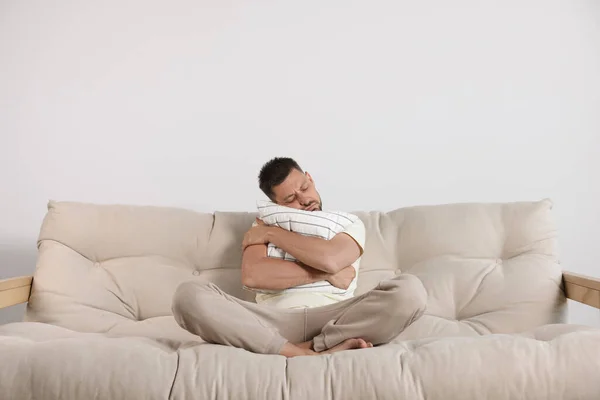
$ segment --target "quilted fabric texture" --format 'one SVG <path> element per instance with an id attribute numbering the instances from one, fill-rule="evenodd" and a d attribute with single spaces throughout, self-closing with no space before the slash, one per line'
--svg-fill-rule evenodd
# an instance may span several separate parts
<path id="1" fill-rule="evenodd" d="M 420 278 L 428 292 L 429 300 L 427 314 L 402 334 L 399 340 L 439 336 L 522 332 L 544 324 L 562 322 L 565 300 L 561 287 L 561 271 L 556 252 L 556 230 L 551 217 L 551 201 L 504 204 L 460 204 L 406 208 L 387 212 L 356 212 L 366 225 L 367 237 L 355 294 L 359 295 L 372 288 L 379 282 L 401 272 L 408 272 Z M 51 202 L 39 236 L 39 258 L 26 320 L 46 322 L 83 332 L 106 332 L 153 318 L 171 315 L 172 295 L 179 284 L 187 280 L 212 281 L 237 298 L 253 301 L 253 293 L 243 290 L 240 283 L 241 243 L 244 234 L 257 216 L 253 213 L 218 212 L 213 215 L 184 210 L 153 207 L 94 205 L 60 202 Z"/>
<path id="2" fill-rule="evenodd" d="M 595 399 L 600 391 L 600 381 L 594 378 L 600 368 L 600 331 L 563 324 L 565 300 L 561 287 L 561 271 L 556 250 L 556 234 L 549 200 L 501 204 L 459 204 L 405 208 L 386 212 L 355 212 L 364 222 L 368 234 L 355 295 L 363 294 L 382 280 L 406 271 L 421 279 L 429 295 L 427 313 L 387 346 L 326 356 L 293 358 L 259 355 L 238 349 L 207 344 L 177 326 L 171 314 L 171 300 L 177 285 L 188 280 L 213 282 L 234 296 L 253 302 L 254 293 L 243 290 L 240 282 L 241 240 L 255 219 L 256 213 L 220 212 L 209 214 L 171 208 L 51 202 L 39 236 L 39 256 L 25 322 L 0 326 L 0 389 L 20 399 L 99 398 L 113 399 L 268 398 L 305 399 L 359 398 L 428 399 L 534 398 Z"/>
<path id="3" fill-rule="evenodd" d="M 5 399 L 41 399 L 48 400 L 89 399 L 124 400 L 137 399 L 325 399 L 332 400 L 347 399 L 434 400 L 527 399 L 596 400 L 600 391 L 597 375 L 600 364 L 600 333 L 586 328 L 567 325 L 542 327 L 517 336 L 493 335 L 474 337 L 421 339 L 365 350 L 342 353 L 332 356 L 291 358 L 258 355 L 237 349 L 214 345 L 182 346 L 175 352 L 152 340 L 137 337 L 105 338 L 101 334 L 76 332 L 44 324 L 17 323 L 0 327 L 0 386 Z"/>

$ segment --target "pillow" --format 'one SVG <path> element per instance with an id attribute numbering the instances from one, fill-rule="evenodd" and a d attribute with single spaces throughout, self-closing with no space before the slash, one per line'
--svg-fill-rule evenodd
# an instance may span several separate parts
<path id="1" fill-rule="evenodd" d="M 279 227 L 302 235 L 318 237 L 325 240 L 329 240 L 358 220 L 358 216 L 340 211 L 305 211 L 279 205 L 270 201 L 262 200 L 257 202 L 258 216 L 265 224 Z M 325 280 L 281 290 L 248 289 L 261 293 L 285 293 L 302 291 L 341 294 L 345 294 L 347 290 L 337 288 Z M 266 256 L 292 261 L 297 260 L 291 255 L 269 242 Z"/>

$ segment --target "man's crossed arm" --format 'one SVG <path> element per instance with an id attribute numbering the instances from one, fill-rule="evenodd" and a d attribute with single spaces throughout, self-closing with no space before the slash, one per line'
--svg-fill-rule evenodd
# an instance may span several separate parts
<path id="1" fill-rule="evenodd" d="M 258 225 L 250 229 L 246 234 L 243 242 L 242 281 L 245 286 L 260 289 L 280 290 L 304 284 L 325 280 L 337 287 L 346 289 L 355 277 L 356 272 L 351 265 L 361 254 L 361 247 L 347 234 L 338 234 L 329 240 L 300 235 L 277 227 L 267 226 L 258 219 Z M 271 243 L 297 258 L 297 262 L 287 261 L 267 256 L 267 243 Z"/>

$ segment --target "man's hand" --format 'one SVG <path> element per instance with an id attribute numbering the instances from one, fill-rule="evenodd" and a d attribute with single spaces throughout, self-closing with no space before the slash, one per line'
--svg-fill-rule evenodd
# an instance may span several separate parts
<path id="1" fill-rule="evenodd" d="M 304 264 L 327 273 L 334 274 L 341 271 L 345 267 L 354 263 L 362 255 L 362 248 L 354 238 L 343 232 L 337 234 L 329 240 L 318 237 L 307 236 L 278 227 L 272 227 L 272 231 L 270 231 L 268 241 L 280 249 L 291 255 L 297 260 Z"/>
<path id="2" fill-rule="evenodd" d="M 242 250 L 245 250 L 248 246 L 262 244 L 267 244 L 270 232 L 276 228 L 265 225 L 263 221 L 256 217 L 256 221 L 258 225 L 253 227 L 247 231 L 244 237 L 242 245 Z"/>
<path id="3" fill-rule="evenodd" d="M 353 266 L 349 266 L 344 268 L 338 272 L 328 277 L 327 280 L 330 284 L 337 288 L 347 290 L 356 275 L 356 272 Z"/>

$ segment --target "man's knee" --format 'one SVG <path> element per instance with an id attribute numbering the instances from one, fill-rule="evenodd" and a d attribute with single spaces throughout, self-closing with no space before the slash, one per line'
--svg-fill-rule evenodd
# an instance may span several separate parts
<path id="1" fill-rule="evenodd" d="M 197 314 L 203 314 L 207 307 L 211 307 L 211 299 L 218 295 L 219 291 L 218 287 L 212 283 L 202 283 L 191 281 L 182 283 L 178 286 L 174 294 L 172 304 L 172 311 L 178 323 L 181 323 L 182 317 L 190 313 Z"/>
<path id="2" fill-rule="evenodd" d="M 417 314 L 422 314 L 425 310 L 427 306 L 427 301 L 428 297 L 427 292 L 420 279 L 413 275 L 407 274 L 403 274 L 393 279 L 389 280 L 380 283 L 380 288 L 385 290 L 389 294 L 390 302 L 399 307 L 392 307 L 392 309 L 399 310 L 412 311 Z"/>

